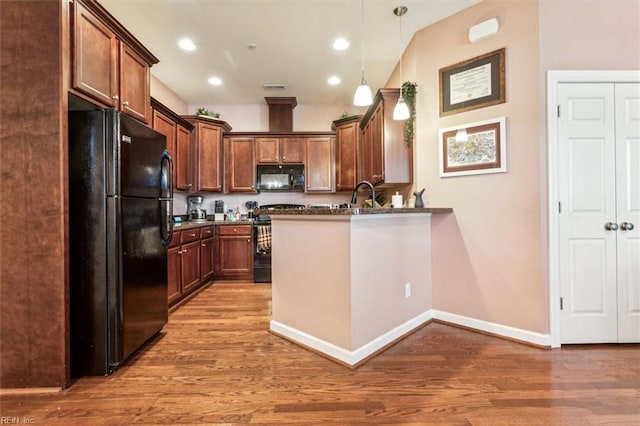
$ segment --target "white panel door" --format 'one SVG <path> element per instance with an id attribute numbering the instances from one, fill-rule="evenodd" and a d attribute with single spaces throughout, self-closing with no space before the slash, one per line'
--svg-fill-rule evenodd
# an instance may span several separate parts
<path id="1" fill-rule="evenodd" d="M 615 181 L 615 149 L 614 86 L 610 84 L 560 84 L 558 90 L 560 110 L 559 131 L 559 182 L 560 282 L 560 288 L 562 300 L 561 321 L 561 343 L 617 342 L 616 238 L 616 232 L 607 228 L 606 223 L 614 224 L 616 220 Z"/>
<path id="2" fill-rule="evenodd" d="M 616 148 L 617 218 L 619 228 L 617 232 L 617 255 L 618 267 L 617 271 L 618 291 L 618 342 L 640 342 L 640 84 L 615 84 L 616 122 Z"/>
<path id="3" fill-rule="evenodd" d="M 559 153 L 559 187 L 560 289 L 562 300 L 560 342 L 568 343 L 640 342 L 640 83 L 614 83 L 593 84 L 559 84 L 558 95 L 560 114 L 558 127 Z"/>

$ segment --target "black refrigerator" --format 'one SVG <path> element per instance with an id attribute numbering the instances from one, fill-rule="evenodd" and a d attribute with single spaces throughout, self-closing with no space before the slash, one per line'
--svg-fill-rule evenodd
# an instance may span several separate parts
<path id="1" fill-rule="evenodd" d="M 172 159 L 166 150 L 166 137 L 146 125 L 115 110 L 69 111 L 69 233 L 70 255 L 69 265 L 70 281 L 69 293 L 70 307 L 70 364 L 72 377 L 110 374 L 139 348 L 161 331 L 168 319 L 167 284 L 167 248 L 173 233 Z"/>

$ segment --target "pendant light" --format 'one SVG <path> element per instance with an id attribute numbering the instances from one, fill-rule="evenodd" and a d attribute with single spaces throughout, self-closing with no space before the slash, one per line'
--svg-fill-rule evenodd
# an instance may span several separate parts
<path id="1" fill-rule="evenodd" d="M 362 0 L 361 3 L 361 77 L 360 84 L 357 89 L 354 95 L 354 105 L 359 106 L 368 106 L 373 103 L 373 99 L 371 90 L 367 84 L 365 79 L 364 68 L 364 0 Z"/>
<path id="2" fill-rule="evenodd" d="M 403 72 L 402 65 L 402 58 L 403 54 L 402 49 L 402 17 L 408 10 L 408 8 L 404 6 L 397 6 L 393 11 L 394 14 L 399 17 L 400 23 L 400 59 L 399 63 L 400 67 L 400 92 L 397 104 L 394 108 L 393 113 L 393 120 L 405 120 L 410 117 L 410 113 L 407 104 L 405 103 L 402 91 Z"/>

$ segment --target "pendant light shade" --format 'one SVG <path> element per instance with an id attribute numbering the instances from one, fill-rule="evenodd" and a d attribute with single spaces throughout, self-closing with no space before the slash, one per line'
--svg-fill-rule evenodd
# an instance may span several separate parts
<path id="1" fill-rule="evenodd" d="M 397 103 L 394 108 L 393 113 L 393 119 L 396 120 L 405 120 L 409 118 L 410 114 L 409 109 L 402 96 L 402 94 L 400 98 L 399 98 Z"/>
<path id="2" fill-rule="evenodd" d="M 406 120 L 410 118 L 410 113 L 407 104 L 405 103 L 402 91 L 403 72 L 402 65 L 402 17 L 408 10 L 408 8 L 404 6 L 397 6 L 393 11 L 394 14 L 400 18 L 400 58 L 399 62 L 400 68 L 400 92 L 397 104 L 394 108 L 393 115 L 393 120 Z"/>
<path id="3" fill-rule="evenodd" d="M 371 90 L 366 82 L 364 71 L 364 0 L 362 0 L 361 3 L 361 75 L 360 84 L 356 90 L 354 97 L 354 105 L 359 106 L 370 106 L 373 102 L 373 98 Z"/>
<path id="4" fill-rule="evenodd" d="M 373 100 L 372 93 L 364 78 L 364 69 L 362 72 L 362 76 L 360 84 L 356 90 L 354 97 L 354 105 L 359 106 L 367 106 L 372 104 Z"/>

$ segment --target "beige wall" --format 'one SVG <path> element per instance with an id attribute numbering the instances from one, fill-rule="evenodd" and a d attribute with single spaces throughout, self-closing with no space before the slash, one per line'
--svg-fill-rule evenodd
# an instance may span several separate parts
<path id="1" fill-rule="evenodd" d="M 157 100 L 177 114 L 182 115 L 189 115 L 188 104 L 167 86 L 152 74 L 151 76 L 150 85 L 151 96 Z"/>
<path id="2" fill-rule="evenodd" d="M 268 106 L 266 102 L 262 104 L 233 104 L 217 105 L 213 104 L 201 105 L 189 105 L 189 111 L 195 111 L 197 108 L 202 107 L 213 110 L 220 113 L 220 118 L 226 121 L 233 127 L 232 131 L 237 132 L 269 131 L 269 117 Z M 333 121 L 340 118 L 341 114 L 346 111 L 349 112 L 357 107 L 346 107 L 342 105 L 323 105 L 299 104 L 293 109 L 293 131 L 331 131 L 331 126 Z"/>
<path id="3" fill-rule="evenodd" d="M 351 216 L 332 215 L 320 216 L 312 215 L 272 216 L 272 245 L 274 254 L 272 258 L 272 317 L 273 321 L 341 348 L 347 351 L 357 350 L 396 328 L 426 313 L 431 307 L 431 289 L 429 253 L 431 249 L 430 226 L 431 215 L 426 214 L 384 214 Z M 405 283 L 411 283 L 411 297 L 405 297 Z"/>
<path id="4" fill-rule="evenodd" d="M 551 69 L 638 69 L 640 52 L 640 3 L 631 0 L 582 2 L 568 1 L 509 1 L 487 0 L 417 33 L 403 55 L 403 80 L 418 82 L 415 189 L 426 188 L 426 201 L 432 206 L 445 206 L 454 208 L 454 215 L 435 216 L 433 220 L 433 307 L 439 310 L 536 332 L 548 333 L 547 224 L 545 93 L 545 71 Z M 493 118 L 507 116 L 507 173 L 440 179 L 438 172 L 438 129 Z M 438 69 L 502 47 L 506 48 L 506 103 L 439 118 Z M 498 35 L 472 44 L 466 39 L 469 26 L 495 16 L 501 24 Z M 397 70 L 387 84 L 396 88 L 400 81 Z"/>

